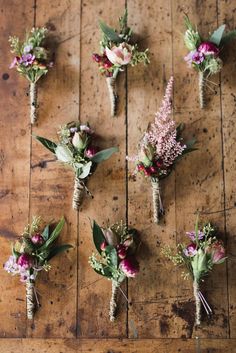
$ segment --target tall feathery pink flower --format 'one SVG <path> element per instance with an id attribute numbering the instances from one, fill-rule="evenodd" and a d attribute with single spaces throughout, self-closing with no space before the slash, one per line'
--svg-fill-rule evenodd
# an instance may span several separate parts
<path id="1" fill-rule="evenodd" d="M 172 105 L 171 100 L 173 84 L 173 77 L 171 77 L 168 83 L 163 101 L 160 110 L 156 114 L 154 123 L 151 124 L 148 130 L 144 135 L 143 139 L 141 142 L 141 148 L 146 146 L 149 144 L 154 147 L 156 157 L 162 160 L 164 166 L 168 167 L 172 165 L 177 157 L 182 154 L 187 145 L 182 145 L 176 140 L 177 136 L 176 125 L 175 121 L 171 118 L 172 110 Z"/>

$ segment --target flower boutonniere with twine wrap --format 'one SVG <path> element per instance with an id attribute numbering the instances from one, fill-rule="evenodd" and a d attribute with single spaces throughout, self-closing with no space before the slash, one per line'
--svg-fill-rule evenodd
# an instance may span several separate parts
<path id="1" fill-rule="evenodd" d="M 41 217 L 33 217 L 32 223 L 25 228 L 23 233 L 12 246 L 12 254 L 4 265 L 4 269 L 9 273 L 13 275 L 19 275 L 21 280 L 26 286 L 26 295 L 27 317 L 32 321 L 36 307 L 36 303 L 39 306 L 38 296 L 35 288 L 36 276 L 43 270 L 48 271 L 51 269 L 50 260 L 55 256 L 73 247 L 69 244 L 55 245 L 56 240 L 60 234 L 65 222 L 63 217 L 51 232 L 51 227 L 48 223 L 44 228 L 41 227 L 42 223 Z"/>
<path id="2" fill-rule="evenodd" d="M 118 31 L 115 30 L 105 24 L 104 22 L 100 21 L 100 28 L 102 32 L 102 39 L 100 42 L 100 54 L 93 54 L 93 60 L 98 63 L 100 72 L 106 77 L 110 100 L 111 108 L 111 117 L 115 116 L 118 97 L 116 91 L 116 79 L 119 72 L 124 71 L 124 68 L 128 65 L 134 66 L 140 63 L 149 64 L 148 49 L 142 52 L 138 50 L 138 45 L 131 43 L 132 30 L 127 25 L 127 9 L 123 16 L 119 20 L 120 27 Z"/>
<path id="3" fill-rule="evenodd" d="M 236 37 L 236 30 L 230 32 L 224 35 L 225 25 L 221 25 L 218 29 L 214 31 L 212 35 L 208 38 L 206 40 L 202 38 L 197 29 L 192 24 L 189 19 L 187 15 L 185 15 L 185 24 L 187 29 L 184 35 L 184 42 L 188 50 L 190 50 L 189 54 L 185 58 L 189 66 L 194 68 L 198 72 L 199 78 L 199 99 L 200 107 L 204 109 L 205 103 L 205 88 L 207 87 L 212 90 L 211 85 L 216 85 L 215 83 L 209 80 L 209 78 L 211 75 L 219 73 L 221 71 L 223 63 L 221 59 L 220 60 L 220 55 L 225 44 L 235 37 Z"/>
<path id="4" fill-rule="evenodd" d="M 10 68 L 16 67 L 17 71 L 23 76 L 30 82 L 29 94 L 30 98 L 30 114 L 31 124 L 35 123 L 37 119 L 37 110 L 38 106 L 37 99 L 37 83 L 40 78 L 44 75 L 46 75 L 50 67 L 52 67 L 53 63 L 49 61 L 49 55 L 47 50 L 43 45 L 44 40 L 47 32 L 47 28 L 41 27 L 43 28 L 34 28 L 28 33 L 26 35 L 24 42 L 20 42 L 19 38 L 14 36 L 9 38 L 9 40 L 11 47 L 11 52 L 15 54 L 14 60 L 10 66 Z"/>
<path id="5" fill-rule="evenodd" d="M 160 195 L 160 186 L 159 181 L 167 177 L 171 172 L 178 161 L 186 154 L 195 150 L 194 145 L 196 141 L 193 139 L 183 144 L 183 139 L 181 135 L 184 128 L 184 124 L 180 124 L 177 126 L 171 116 L 172 112 L 172 106 L 171 101 L 173 81 L 173 77 L 171 77 L 168 83 L 162 105 L 153 122 L 145 133 L 139 145 L 139 150 L 138 155 L 131 157 L 127 157 L 128 160 L 136 163 L 135 175 L 139 173 L 147 178 L 151 181 L 153 197 L 154 221 L 155 223 L 159 223 L 159 216 L 164 214 L 164 211 Z"/>
<path id="6" fill-rule="evenodd" d="M 89 176 L 93 174 L 96 168 L 97 164 L 109 158 L 114 153 L 118 151 L 118 147 L 113 147 L 103 150 L 99 150 L 99 148 L 93 144 L 94 134 L 88 124 L 81 124 L 78 122 L 71 122 L 61 127 L 58 133 L 59 137 L 59 142 L 57 143 L 51 141 L 43 137 L 35 136 L 35 138 L 45 146 L 48 150 L 54 154 L 58 160 L 72 167 L 75 173 L 74 191 L 72 207 L 76 210 L 79 210 L 79 207 L 82 203 L 85 190 L 90 196 L 91 194 L 86 186 L 86 182 Z"/>
<path id="7" fill-rule="evenodd" d="M 95 272 L 105 277 L 112 282 L 112 293 L 110 303 L 110 308 L 109 315 L 111 321 L 115 321 L 117 304 L 116 301 L 118 288 L 128 302 L 127 298 L 121 288 L 120 289 L 121 284 L 126 278 L 135 277 L 139 271 L 139 265 L 136 259 L 135 254 L 138 244 L 137 233 L 135 229 L 130 229 L 121 222 L 105 228 L 101 228 L 94 220 L 92 229 L 94 244 L 97 250 L 98 254 L 94 254 L 90 257 L 89 262 Z"/>
<path id="8" fill-rule="evenodd" d="M 186 235 L 191 241 L 189 245 L 179 244 L 177 245 L 178 251 L 174 256 L 170 247 L 166 247 L 162 249 L 163 254 L 168 258 L 173 261 L 174 264 L 180 266 L 185 266 L 187 270 L 187 273 L 183 272 L 183 277 L 185 278 L 190 276 L 193 281 L 193 290 L 196 306 L 196 312 L 195 321 L 196 325 L 201 325 L 201 303 L 209 317 L 212 313 L 212 311 L 204 296 L 200 290 L 200 285 L 208 274 L 213 269 L 214 265 L 223 263 L 226 259 L 225 254 L 225 249 L 222 241 L 217 239 L 215 230 L 209 222 L 199 230 L 198 220 L 197 220 L 194 231 L 187 232 Z"/>

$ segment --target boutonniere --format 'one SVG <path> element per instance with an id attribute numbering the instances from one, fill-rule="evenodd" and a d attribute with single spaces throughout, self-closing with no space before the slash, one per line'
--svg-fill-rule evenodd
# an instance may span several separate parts
<path id="1" fill-rule="evenodd" d="M 197 220 L 194 231 L 187 232 L 186 235 L 191 241 L 187 246 L 181 243 L 177 245 L 178 253 L 173 255 L 170 247 L 165 247 L 162 251 L 166 257 L 173 261 L 174 264 L 180 266 L 185 266 L 187 273 L 183 272 L 183 277 L 186 278 L 190 277 L 193 282 L 193 290 L 196 306 L 196 314 L 195 319 L 196 325 L 201 325 L 201 303 L 209 317 L 212 313 L 212 311 L 204 296 L 200 290 L 200 284 L 204 282 L 205 278 L 209 273 L 213 269 L 214 265 L 223 263 L 226 259 L 225 254 L 225 249 L 222 241 L 218 240 L 216 235 L 217 235 L 215 230 L 209 222 L 199 230 L 198 220 Z"/>
<path id="2" fill-rule="evenodd" d="M 40 217 L 33 217 L 32 223 L 26 226 L 23 233 L 12 246 L 12 254 L 4 265 L 4 269 L 9 273 L 13 275 L 19 275 L 21 282 L 25 283 L 26 287 L 27 318 L 32 321 L 36 307 L 36 303 L 39 306 L 38 296 L 35 287 L 36 279 L 40 271 L 48 271 L 51 269 L 50 260 L 55 256 L 73 247 L 69 244 L 55 245 L 55 242 L 61 232 L 65 222 L 63 217 L 53 230 L 50 224 L 48 224 L 42 229 L 42 221 Z"/>
<path id="3" fill-rule="evenodd" d="M 91 194 L 86 186 L 87 179 L 94 173 L 97 165 L 101 162 L 110 158 L 113 153 L 118 151 L 118 147 L 112 147 L 101 151 L 94 143 L 94 133 L 88 124 L 81 124 L 78 122 L 71 122 L 61 127 L 58 133 L 59 138 L 59 142 L 53 142 L 43 137 L 35 136 L 36 139 L 40 142 L 51 152 L 55 155 L 58 160 L 72 167 L 75 173 L 74 192 L 72 206 L 75 210 L 79 210 L 80 204 L 81 206 L 85 190 L 90 196 Z"/>
<path id="4" fill-rule="evenodd" d="M 172 110 L 171 98 L 172 94 L 173 78 L 172 76 L 168 83 L 163 101 L 159 112 L 156 114 L 154 122 L 150 125 L 139 143 L 139 150 L 137 155 L 132 157 L 127 157 L 128 160 L 136 162 L 136 168 L 133 174 L 140 174 L 150 180 L 152 188 L 154 216 L 154 222 L 159 224 L 159 216 L 164 214 L 164 211 L 160 194 L 160 181 L 169 175 L 178 161 L 186 154 L 195 150 L 194 145 L 196 141 L 193 139 L 185 143 L 183 141 L 181 135 L 184 128 L 184 124 L 180 124 L 177 126 L 175 121 L 171 118 Z"/>
<path id="5" fill-rule="evenodd" d="M 205 88 L 207 87 L 211 89 L 211 84 L 215 84 L 209 80 L 209 77 L 220 72 L 223 66 L 223 62 L 220 56 L 224 47 L 224 45 L 236 36 L 236 30 L 233 31 L 226 34 L 224 34 L 225 29 L 225 25 L 221 25 L 217 30 L 215 30 L 209 38 L 205 39 L 202 38 L 196 27 L 193 26 L 189 19 L 187 15 L 185 17 L 185 25 L 187 29 L 184 35 L 184 42 L 187 48 L 191 52 L 185 57 L 185 61 L 188 63 L 189 67 L 193 67 L 198 73 L 199 77 L 199 97 L 200 107 L 204 109 L 205 103 Z"/>
<path id="6" fill-rule="evenodd" d="M 116 106 L 118 97 L 116 91 L 116 79 L 119 72 L 123 71 L 127 65 L 135 66 L 140 63 L 149 64 L 148 49 L 144 51 L 139 51 L 137 43 L 131 43 L 132 30 L 127 25 L 127 18 L 128 14 L 126 10 L 123 16 L 119 20 L 119 30 L 115 30 L 100 20 L 100 28 L 102 32 L 102 38 L 100 42 L 100 54 L 93 54 L 93 60 L 99 64 L 99 70 L 106 78 L 110 100 L 111 108 L 111 117 L 115 116 L 116 112 Z"/>
<path id="7" fill-rule="evenodd" d="M 118 224 L 114 224 L 105 228 L 101 228 L 94 220 L 92 228 L 94 244 L 98 254 L 93 253 L 89 260 L 89 262 L 95 272 L 105 277 L 112 282 L 112 293 L 110 303 L 110 309 L 109 314 L 111 322 L 115 320 L 117 304 L 116 300 L 118 288 L 127 300 L 126 296 L 120 287 L 122 282 L 127 278 L 135 277 L 139 271 L 139 265 L 136 259 L 135 254 L 138 243 L 136 230 L 132 229 L 128 229 L 128 227 L 121 222 Z"/>
<path id="8" fill-rule="evenodd" d="M 18 38 L 14 36 L 9 38 L 11 48 L 11 52 L 15 54 L 14 60 L 10 66 L 10 68 L 16 68 L 16 70 L 30 82 L 29 94 L 30 98 L 30 114 L 31 124 L 35 123 L 37 119 L 37 110 L 38 106 L 37 99 L 37 83 L 40 78 L 44 75 L 46 75 L 50 67 L 52 67 L 53 63 L 49 61 L 49 54 L 47 50 L 43 45 L 43 43 L 47 33 L 47 29 L 43 27 L 41 28 L 34 28 L 28 33 L 26 35 L 24 42 L 21 42 Z"/>

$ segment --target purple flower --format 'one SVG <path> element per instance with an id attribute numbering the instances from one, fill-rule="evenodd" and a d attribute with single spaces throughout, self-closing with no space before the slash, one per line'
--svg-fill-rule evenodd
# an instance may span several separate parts
<path id="1" fill-rule="evenodd" d="M 127 277 L 135 277 L 136 275 L 139 271 L 139 265 L 137 261 L 133 256 L 130 256 L 122 260 L 120 264 L 120 268 L 124 273 Z"/>
<path id="2" fill-rule="evenodd" d="M 193 241 L 197 240 L 196 239 L 196 235 L 195 231 L 190 231 L 192 232 L 186 232 L 186 235 Z M 200 240 L 204 238 L 204 234 L 203 232 L 199 230 L 198 233 L 198 240 Z"/>
<path id="3" fill-rule="evenodd" d="M 202 42 L 198 48 L 198 52 L 199 52 L 205 55 L 214 55 L 216 58 L 219 54 L 219 49 L 216 45 L 211 42 L 203 42 L 203 44 Z"/>
<path id="4" fill-rule="evenodd" d="M 33 65 L 32 64 L 35 59 L 35 56 L 31 54 L 23 54 L 19 62 L 19 63 L 24 65 L 25 66 Z"/>
<path id="5" fill-rule="evenodd" d="M 203 53 L 201 52 L 196 51 L 192 56 L 192 61 L 197 64 L 201 64 L 204 60 L 205 58 Z"/>
<path id="6" fill-rule="evenodd" d="M 89 134 L 92 134 L 93 132 L 89 126 L 85 125 L 80 125 L 80 131 L 84 131 Z"/>
<path id="7" fill-rule="evenodd" d="M 32 257 L 28 254 L 26 253 L 24 253 L 20 255 L 17 261 L 18 266 L 24 269 L 25 270 L 29 269 L 33 265 L 33 261 Z"/>
<path id="8" fill-rule="evenodd" d="M 4 269 L 9 273 L 15 274 L 18 273 L 18 265 L 17 265 L 15 256 L 11 255 L 4 265 Z"/>
<path id="9" fill-rule="evenodd" d="M 32 44 L 28 44 L 30 45 L 26 45 L 23 50 L 24 54 L 26 54 L 30 52 L 33 48 Z"/>
<path id="10" fill-rule="evenodd" d="M 184 58 L 184 59 L 188 64 L 189 67 L 191 67 L 193 59 L 193 55 L 197 52 L 196 51 L 192 51 L 188 53 Z"/>
<path id="11" fill-rule="evenodd" d="M 197 250 L 197 245 L 194 243 L 192 243 L 188 245 L 183 251 L 185 255 L 185 256 L 190 257 L 194 256 L 195 254 L 196 256 Z"/>
<path id="12" fill-rule="evenodd" d="M 78 131 L 78 128 L 76 127 L 71 127 L 70 130 L 71 133 L 74 133 Z"/>

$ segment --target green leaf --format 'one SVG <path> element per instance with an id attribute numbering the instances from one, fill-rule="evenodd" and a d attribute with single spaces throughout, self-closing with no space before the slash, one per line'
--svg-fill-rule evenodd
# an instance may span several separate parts
<path id="1" fill-rule="evenodd" d="M 46 242 L 39 248 L 39 252 L 45 250 L 43 249 L 47 249 L 57 238 L 61 232 L 63 227 L 65 223 L 65 220 L 63 216 L 51 234 Z"/>
<path id="2" fill-rule="evenodd" d="M 120 150 L 116 147 L 111 147 L 113 148 L 110 148 L 100 151 L 94 155 L 91 159 L 94 163 L 99 163 L 103 161 L 109 159 L 112 154 L 119 151 Z"/>
<path id="3" fill-rule="evenodd" d="M 96 222 L 94 220 L 93 225 L 93 238 L 94 244 L 98 252 L 101 254 L 101 244 L 105 241 L 106 241 L 103 233 L 102 230 Z"/>
<path id="4" fill-rule="evenodd" d="M 51 152 L 55 154 L 55 151 L 57 147 L 57 144 L 45 138 L 38 136 L 33 135 L 39 142 Z"/>
<path id="5" fill-rule="evenodd" d="M 123 41 L 123 39 L 119 37 L 119 35 L 110 27 L 106 25 L 107 24 L 102 21 L 99 21 L 99 24 L 100 28 L 105 35 L 111 41 L 115 43 L 122 43 Z"/>
<path id="6" fill-rule="evenodd" d="M 100 275 L 104 276 L 104 277 L 112 279 L 110 278 L 112 278 L 112 274 L 110 268 L 105 266 L 103 268 L 104 274 L 103 272 L 98 270 L 94 268 L 93 269 L 94 271 Z"/>
<path id="7" fill-rule="evenodd" d="M 64 245 L 59 245 L 52 248 L 50 251 L 49 255 L 47 259 L 48 261 L 57 255 L 71 248 L 73 248 L 73 246 L 69 244 L 62 244 Z"/>
<path id="8" fill-rule="evenodd" d="M 49 234 L 49 225 L 46 225 L 46 226 L 43 231 L 42 234 L 43 237 L 45 241 L 48 240 Z"/>
<path id="9" fill-rule="evenodd" d="M 221 25 L 218 29 L 214 31 L 209 40 L 218 46 L 219 46 L 224 32 L 226 26 L 225 25 Z"/>
<path id="10" fill-rule="evenodd" d="M 81 180 L 82 179 L 86 178 L 89 174 L 92 166 L 92 162 L 91 161 L 89 162 L 85 165 L 83 167 L 81 170 L 83 172 L 80 174 L 78 174 L 78 176 Z"/>
<path id="11" fill-rule="evenodd" d="M 66 146 L 62 145 L 58 145 L 56 148 L 55 153 L 59 161 L 66 163 L 69 163 L 73 161 L 73 155 L 69 148 Z"/>
<path id="12" fill-rule="evenodd" d="M 224 35 L 221 40 L 220 44 L 222 45 L 226 44 L 230 41 L 234 39 L 236 36 L 236 30 L 234 30 Z"/>

